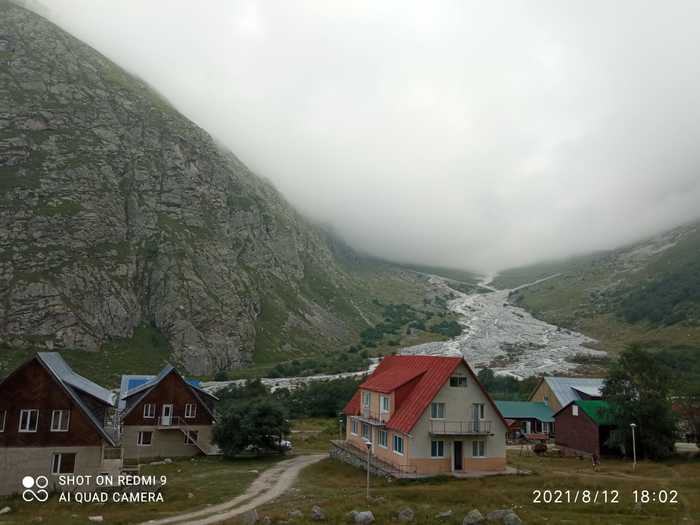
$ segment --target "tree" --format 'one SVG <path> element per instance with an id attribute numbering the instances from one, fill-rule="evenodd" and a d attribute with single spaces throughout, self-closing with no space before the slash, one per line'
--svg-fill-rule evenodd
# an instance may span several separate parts
<path id="1" fill-rule="evenodd" d="M 213 439 L 227 457 L 233 457 L 246 450 L 252 450 L 258 454 L 268 451 L 272 451 L 284 453 L 285 448 L 281 446 L 281 440 L 290 430 L 285 411 L 281 405 L 272 400 L 266 399 L 255 399 L 251 401 L 227 406 L 214 427 L 213 434 Z"/>
<path id="2" fill-rule="evenodd" d="M 631 455 L 632 445 L 630 423 L 636 423 L 636 447 L 638 457 L 647 457 L 651 459 L 660 459 L 670 456 L 674 451 L 676 428 L 676 417 L 672 410 L 671 393 L 673 386 L 673 375 L 668 368 L 661 366 L 652 353 L 634 345 L 623 351 L 618 360 L 611 365 L 608 378 L 605 382 L 602 397 L 608 401 L 618 430 L 612 433 L 608 445 L 620 447 L 627 455 Z"/>

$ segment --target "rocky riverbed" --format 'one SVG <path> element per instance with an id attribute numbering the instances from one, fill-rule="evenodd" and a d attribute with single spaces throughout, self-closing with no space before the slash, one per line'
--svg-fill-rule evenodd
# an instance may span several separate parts
<path id="1" fill-rule="evenodd" d="M 520 378 L 547 373 L 568 372 L 579 366 L 570 360 L 578 353 L 604 357 L 605 353 L 588 347 L 596 341 L 577 332 L 562 328 L 537 319 L 521 308 L 509 303 L 508 297 L 511 290 L 497 290 L 490 287 L 491 278 L 485 278 L 479 285 L 491 291 L 487 293 L 466 294 L 452 289 L 455 298 L 448 305 L 451 310 L 459 315 L 463 333 L 450 341 L 430 343 L 402 349 L 404 354 L 463 355 L 474 369 L 489 367 L 499 374 L 506 374 Z M 436 287 L 448 287 L 444 279 L 434 276 L 430 279 Z"/>

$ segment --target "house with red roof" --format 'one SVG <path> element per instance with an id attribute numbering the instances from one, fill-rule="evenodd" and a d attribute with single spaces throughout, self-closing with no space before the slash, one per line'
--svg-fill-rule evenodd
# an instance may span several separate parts
<path id="1" fill-rule="evenodd" d="M 501 471 L 506 469 L 505 443 L 507 424 L 497 407 L 465 360 L 459 357 L 408 355 L 394 355 L 385 357 L 375 370 L 360 386 L 344 410 L 347 418 L 345 447 L 366 454 L 368 442 L 374 458 L 398 473 L 429 475 L 485 471 Z"/>

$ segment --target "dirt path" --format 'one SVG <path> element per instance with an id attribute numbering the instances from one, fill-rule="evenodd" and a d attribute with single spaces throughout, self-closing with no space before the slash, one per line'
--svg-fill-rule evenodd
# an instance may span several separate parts
<path id="1" fill-rule="evenodd" d="M 139 525 L 164 525 L 173 523 L 193 525 L 205 525 L 219 523 L 237 516 L 266 503 L 280 496 L 291 487 L 302 469 L 327 457 L 326 454 L 300 456 L 286 460 L 263 472 L 248 488 L 244 493 L 229 501 L 192 512 L 180 514 L 166 518 L 147 521 Z"/>

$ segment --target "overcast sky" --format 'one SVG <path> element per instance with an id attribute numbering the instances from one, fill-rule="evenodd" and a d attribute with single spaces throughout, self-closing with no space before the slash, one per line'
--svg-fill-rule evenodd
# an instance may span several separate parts
<path id="1" fill-rule="evenodd" d="M 490 271 L 552 257 L 616 246 L 700 216 L 700 2 L 695 0 L 509 1 L 361 1 L 107 0 L 45 0 L 58 24 L 152 84 L 182 111 L 229 147 L 256 172 L 273 181 L 288 200 L 309 217 L 331 225 L 355 247 L 389 258 Z"/>

